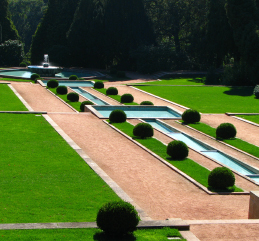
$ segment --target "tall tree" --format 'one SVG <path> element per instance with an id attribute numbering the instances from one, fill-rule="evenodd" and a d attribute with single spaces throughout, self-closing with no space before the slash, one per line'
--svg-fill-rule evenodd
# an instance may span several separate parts
<path id="1" fill-rule="evenodd" d="M 68 57 L 66 34 L 72 22 L 74 15 L 78 2 L 78 0 L 49 0 L 48 4 L 48 8 L 41 23 L 39 25 L 33 38 L 31 49 L 31 59 L 32 63 L 37 64 L 41 63 L 43 60 L 43 54 L 49 54 L 51 63 L 52 62 L 63 65 L 66 64 Z"/>
<path id="2" fill-rule="evenodd" d="M 10 15 L 10 13 L 8 9 L 8 0 L 0 0 L 0 32 L 1 30 L 0 37 L 0 43 L 3 42 L 4 42 L 10 39 L 12 40 L 16 40 L 19 39 L 19 36 L 17 31 L 11 20 Z"/>

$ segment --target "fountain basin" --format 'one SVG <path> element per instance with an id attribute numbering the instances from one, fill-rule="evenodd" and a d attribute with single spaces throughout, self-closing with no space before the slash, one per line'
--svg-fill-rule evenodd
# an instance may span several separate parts
<path id="1" fill-rule="evenodd" d="M 42 77 L 55 77 L 55 73 L 56 74 L 61 72 L 63 68 L 55 66 L 50 66 L 46 67 L 38 65 L 39 66 L 35 65 L 36 66 L 32 65 L 30 65 L 32 66 L 28 66 L 29 71 L 33 73 L 39 74 Z"/>

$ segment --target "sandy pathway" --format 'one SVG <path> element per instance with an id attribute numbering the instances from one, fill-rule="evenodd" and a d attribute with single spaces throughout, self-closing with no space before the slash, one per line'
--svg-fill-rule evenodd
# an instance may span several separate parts
<path id="1" fill-rule="evenodd" d="M 11 83 L 14 88 L 32 108 L 35 111 L 59 112 L 74 112 L 74 111 L 49 92 L 44 88 L 38 84 L 24 83 Z"/>
<path id="2" fill-rule="evenodd" d="M 64 114 L 50 114 L 50 116 L 81 148 L 132 198 L 140 207 L 146 211 L 148 215 L 154 219 L 178 218 L 187 219 L 216 219 L 247 218 L 249 198 L 249 196 L 223 196 L 215 195 L 211 196 L 206 194 L 182 177 L 162 164 L 132 142 L 128 140 L 95 117 L 89 113 L 87 114 L 68 115 Z"/>

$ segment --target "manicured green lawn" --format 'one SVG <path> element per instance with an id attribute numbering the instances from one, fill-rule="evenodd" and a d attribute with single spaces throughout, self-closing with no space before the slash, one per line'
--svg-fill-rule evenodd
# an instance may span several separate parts
<path id="1" fill-rule="evenodd" d="M 109 97 L 119 102 L 121 101 L 121 96 L 119 95 L 107 95 Z M 101 88 L 103 89 L 95 89 L 95 90 L 100 92 L 101 93 L 105 94 L 106 96 L 106 88 Z M 122 103 L 125 105 L 140 105 L 137 103 L 133 102 L 131 103 Z"/>
<path id="2" fill-rule="evenodd" d="M 168 241 L 168 237 L 181 237 L 181 236 L 178 230 L 174 229 L 166 228 L 161 229 L 140 229 L 135 231 L 132 236 L 128 236 L 121 238 L 110 238 L 106 237 L 102 231 L 98 229 L 58 229 L 24 230 L 0 230 L 1 240 L 6 241 L 29 241 L 33 240 L 44 241 L 55 241 L 59 240 L 66 241 L 123 241 Z M 181 239 L 179 240 L 183 241 L 186 239 Z"/>
<path id="3" fill-rule="evenodd" d="M 250 121 L 257 123 L 258 125 L 259 123 L 259 115 L 240 115 L 236 116 Z"/>
<path id="4" fill-rule="evenodd" d="M 4 81 L 8 81 L 23 82 L 31 82 L 31 80 L 26 79 L 12 78 L 4 78 L 0 77 L 0 82 L 1 80 Z"/>
<path id="5" fill-rule="evenodd" d="M 198 78 L 177 78 L 161 79 L 161 81 L 152 81 L 144 83 L 139 83 L 139 84 L 156 85 L 204 85 L 203 80 L 204 82 L 205 77 L 199 78 L 201 77 L 196 77 Z"/>
<path id="6" fill-rule="evenodd" d="M 259 158 L 259 149 L 258 147 L 254 145 L 244 141 L 238 138 L 233 138 L 235 139 L 223 140 L 224 142 L 235 147 Z M 188 125 L 198 130 L 215 138 L 216 138 L 216 129 L 210 126 L 203 123 L 197 123 L 193 124 L 190 124 Z"/>
<path id="7" fill-rule="evenodd" d="M 123 122 L 125 123 L 112 123 L 114 126 L 129 136 L 133 138 L 141 144 L 162 158 L 167 161 L 180 170 L 188 175 L 201 184 L 206 187 L 208 187 L 208 176 L 210 173 L 210 171 L 187 157 L 185 160 L 172 160 L 170 156 L 167 155 L 166 150 L 166 146 L 155 138 L 151 138 L 141 139 L 133 136 L 133 130 L 134 126 L 127 122 Z M 240 189 L 235 187 L 235 189 L 231 190 L 230 188 L 229 190 L 238 192 L 242 191 L 244 191 Z"/>
<path id="8" fill-rule="evenodd" d="M 253 87 L 212 87 L 170 86 L 165 87 L 161 86 L 140 86 L 136 88 L 146 91 L 166 99 L 196 110 L 203 113 L 223 113 L 227 112 L 244 113 L 258 113 L 258 108 L 259 100 L 254 98 L 253 91 Z"/>
<path id="9" fill-rule="evenodd" d="M 1 159 L 0 166 L 0 223 L 49 222 L 78 222 L 95 221 L 97 212 L 102 205 L 107 202 L 113 200 L 119 200 L 119 198 L 65 141 L 59 135 L 49 124 L 43 117 L 31 114 L 0 114 L 0 127 L 1 131 L 0 140 Z"/>
<path id="10" fill-rule="evenodd" d="M 81 112 L 80 108 L 81 102 L 72 102 L 68 100 L 67 99 L 67 95 L 63 95 L 57 94 L 56 89 L 56 88 L 48 88 L 51 92 L 52 90 L 52 92 L 63 100 L 70 105 L 75 109 L 80 112 Z"/>
<path id="11" fill-rule="evenodd" d="M 19 99 L 13 92 L 8 85 L 4 84 L 0 84 L 0 111 L 28 111 L 27 109 Z"/>

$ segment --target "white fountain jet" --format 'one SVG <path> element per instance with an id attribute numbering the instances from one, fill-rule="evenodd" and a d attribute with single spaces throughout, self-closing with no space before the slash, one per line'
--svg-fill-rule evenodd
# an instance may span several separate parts
<path id="1" fill-rule="evenodd" d="M 43 67 L 49 67 L 49 58 L 48 54 L 44 54 L 44 60 Z"/>

